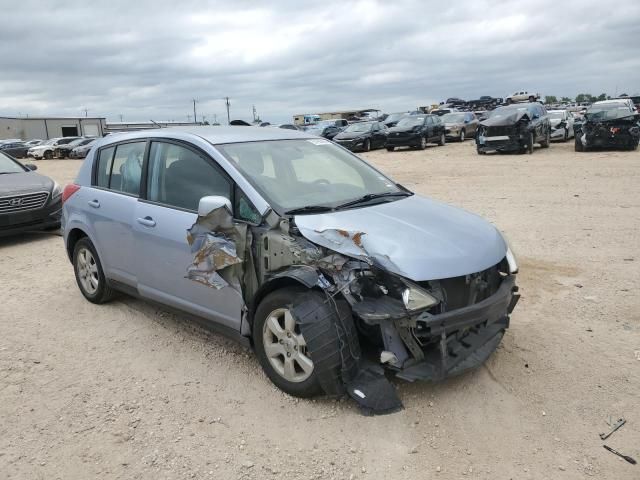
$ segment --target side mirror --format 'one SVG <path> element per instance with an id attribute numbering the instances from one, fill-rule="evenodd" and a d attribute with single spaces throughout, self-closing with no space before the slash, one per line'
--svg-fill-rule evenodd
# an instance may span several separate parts
<path id="1" fill-rule="evenodd" d="M 205 196 L 200 199 L 198 207 L 198 215 L 203 217 L 215 210 L 222 207 L 226 207 L 231 214 L 232 208 L 231 201 L 227 198 L 223 196 Z"/>
<path id="2" fill-rule="evenodd" d="M 37 165 L 33 164 L 25 164 L 25 167 L 31 171 L 34 171 L 38 169 Z"/>

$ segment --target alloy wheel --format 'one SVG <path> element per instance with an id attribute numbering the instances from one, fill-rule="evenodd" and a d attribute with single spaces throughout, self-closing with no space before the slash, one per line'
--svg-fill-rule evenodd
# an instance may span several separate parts
<path id="1" fill-rule="evenodd" d="M 91 295 L 95 294 L 99 285 L 99 279 L 98 268 L 94 257 L 90 250 L 86 248 L 83 248 L 79 250 L 77 258 L 77 269 L 80 282 L 87 293 Z"/>
<path id="2" fill-rule="evenodd" d="M 269 362 L 273 368 L 281 377 L 290 382 L 298 383 L 307 380 L 313 372 L 314 368 L 313 362 L 307 353 L 307 346 L 303 336 L 299 331 L 294 318 L 288 308 L 278 308 L 269 314 L 263 326 L 263 344 L 265 353 Z"/>

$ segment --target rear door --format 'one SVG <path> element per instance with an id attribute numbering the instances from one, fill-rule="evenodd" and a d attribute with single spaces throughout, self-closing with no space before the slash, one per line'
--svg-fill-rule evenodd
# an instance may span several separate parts
<path id="1" fill-rule="evenodd" d="M 218 195 L 233 199 L 233 183 L 221 168 L 211 158 L 187 145 L 163 140 L 151 142 L 147 164 L 147 176 L 145 184 L 145 199 L 137 203 L 134 215 L 135 244 L 138 290 L 143 296 L 239 330 L 243 301 L 240 293 L 229 286 L 219 290 L 187 278 L 187 269 L 195 259 L 187 239 L 187 231 L 197 221 L 197 211 L 200 198 L 210 195 Z"/>
<path id="2" fill-rule="evenodd" d="M 95 233 L 94 241 L 101 255 L 101 260 L 107 277 L 136 287 L 134 243 L 132 230 L 133 218 L 140 191 L 142 164 L 147 144 L 147 140 L 137 140 L 106 147 L 97 152 L 97 161 L 94 165 L 92 188 L 88 196 L 86 212 L 88 221 Z"/>

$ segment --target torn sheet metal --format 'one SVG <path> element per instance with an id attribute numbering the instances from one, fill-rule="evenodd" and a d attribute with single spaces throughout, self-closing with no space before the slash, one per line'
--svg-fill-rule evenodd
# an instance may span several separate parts
<path id="1" fill-rule="evenodd" d="M 187 267 L 186 277 L 195 281 L 217 289 L 221 289 L 230 285 L 236 290 L 241 291 L 242 268 L 238 266 L 244 261 L 247 231 L 245 224 L 235 223 L 229 210 L 224 206 L 210 212 L 205 216 L 199 216 L 193 226 L 187 230 L 187 240 L 194 255 L 192 264 Z"/>

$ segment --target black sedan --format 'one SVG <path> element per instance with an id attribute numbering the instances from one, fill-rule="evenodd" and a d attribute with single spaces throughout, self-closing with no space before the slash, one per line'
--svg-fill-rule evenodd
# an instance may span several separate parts
<path id="1" fill-rule="evenodd" d="M 333 141 L 346 148 L 353 151 L 357 150 L 368 151 L 378 148 L 384 148 L 387 138 L 387 129 L 384 125 L 377 121 L 371 121 L 369 122 L 361 122 L 350 124 L 342 131 L 333 137 Z"/>
<path id="2" fill-rule="evenodd" d="M 334 125 L 319 124 L 308 127 L 305 132 L 315 135 L 329 139 L 333 139 L 341 130 L 340 128 Z"/>
<path id="3" fill-rule="evenodd" d="M 402 118 L 395 127 L 389 129 L 386 147 L 388 151 L 392 151 L 397 147 L 408 147 L 424 149 L 428 143 L 436 143 L 439 145 L 445 145 L 446 140 L 445 135 L 445 126 L 439 116 L 428 114 L 423 115 L 415 115 Z"/>
<path id="4" fill-rule="evenodd" d="M 23 142 L 9 142 L 0 144 L 0 151 L 11 156 L 15 158 L 26 158 L 28 150 L 31 146 Z"/>
<path id="5" fill-rule="evenodd" d="M 61 197 L 62 191 L 59 185 L 50 178 L 34 172 L 37 166 L 28 164 L 24 165 L 13 158 L 0 152 L 0 236 L 5 236 L 29 230 L 54 229 L 60 227 L 61 205 Z"/>

